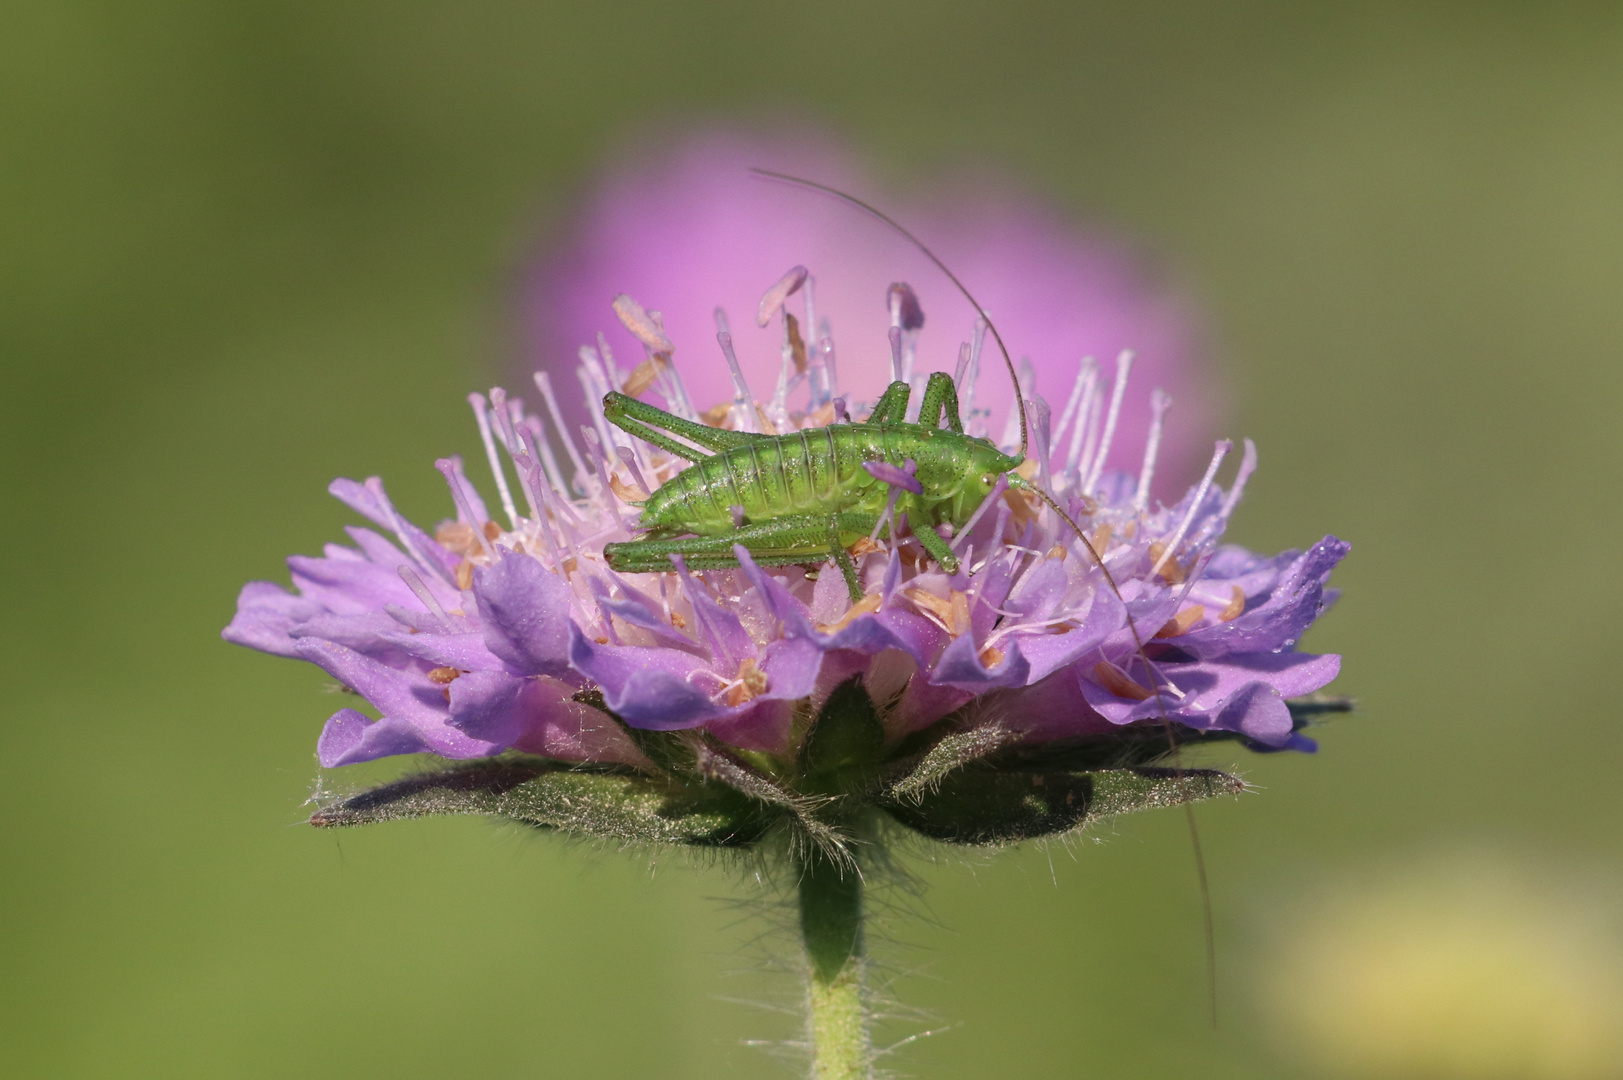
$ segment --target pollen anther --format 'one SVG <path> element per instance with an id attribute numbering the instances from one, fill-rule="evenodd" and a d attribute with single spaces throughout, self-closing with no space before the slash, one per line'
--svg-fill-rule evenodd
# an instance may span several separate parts
<path id="1" fill-rule="evenodd" d="M 1094 680 L 1111 693 L 1119 697 L 1142 701 L 1150 698 L 1154 694 L 1135 681 L 1119 667 L 1107 661 L 1100 661 L 1093 669 Z"/>

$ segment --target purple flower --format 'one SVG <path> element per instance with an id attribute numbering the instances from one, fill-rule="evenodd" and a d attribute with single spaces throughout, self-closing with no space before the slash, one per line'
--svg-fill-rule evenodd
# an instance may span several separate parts
<path id="1" fill-rule="evenodd" d="M 781 343 L 777 334 L 750 325 L 762 293 L 789 266 L 810 270 L 811 281 L 795 299 L 795 312 L 814 363 L 823 337 L 839 341 L 831 358 L 842 391 L 872 402 L 890 379 L 888 327 L 912 322 L 890 284 L 906 281 L 934 297 L 926 326 L 904 337 L 905 350 L 921 349 L 947 370 L 974 312 L 921 254 L 874 220 L 830 198 L 750 175 L 752 165 L 799 175 L 861 193 L 875 191 L 852 156 L 828 138 L 808 135 L 772 140 L 715 132 L 681 143 L 666 155 L 608 175 L 575 221 L 569 240 L 535 269 L 525 287 L 533 366 L 569 382 L 582 344 L 597 345 L 599 332 L 615 355 L 641 356 L 642 346 L 633 332 L 604 320 L 606 299 L 626 293 L 659 312 L 693 404 L 699 412 L 734 399 L 734 384 L 715 344 L 717 309 L 726 312 L 743 376 L 761 399 L 771 397 Z M 1149 424 L 1149 388 L 1162 387 L 1177 399 L 1179 422 L 1168 430 L 1160 453 L 1175 474 L 1204 460 L 1207 432 L 1223 412 L 1189 313 L 1176 295 L 1146 272 L 1143 261 L 1120 243 L 1081 233 L 1058 211 L 995 184 L 949 179 L 936 197 L 908 204 L 887 196 L 883 205 L 929 243 L 990 311 L 1016 360 L 1030 357 L 1034 389 L 1063 407 L 1083 358 L 1093 358 L 1107 383 L 1123 350 L 1134 351 L 1134 376 L 1118 420 L 1124 445 L 1141 445 Z M 971 407 L 1005 418 L 1013 397 L 1005 379 L 982 379 Z M 564 403 L 571 427 L 587 416 Z"/>
<path id="2" fill-rule="evenodd" d="M 869 475 L 891 490 L 890 508 L 870 537 L 854 548 L 862 599 L 830 567 L 761 567 L 738 545 L 739 569 L 692 571 L 680 557 L 659 573 L 617 573 L 604 562 L 604 544 L 637 539 L 637 503 L 688 464 L 609 425 L 601 404 L 606 391 L 630 383 L 657 384 L 678 411 L 694 416 L 685 374 L 658 352 L 684 339 L 625 296 L 615 310 L 645 341 L 644 359 L 628 377 L 612 357 L 587 347 L 578 372 L 591 422 L 577 435 L 549 422 L 562 412 L 545 381 L 539 411 L 498 390 L 470 397 L 500 508 L 492 512 L 455 457 L 438 461 L 457 513 L 429 534 L 399 516 L 378 480 L 334 482 L 331 492 L 382 530 L 350 529 L 354 547 L 329 546 L 322 557 L 289 559 L 296 594 L 262 581 L 245 586 L 225 639 L 316 664 L 382 714 L 375 722 L 348 707 L 331 717 L 317 747 L 326 767 L 413 752 L 474 759 L 512 748 L 557 759 L 642 764 L 642 753 L 615 717 L 636 730 L 700 729 L 739 751 L 788 752 L 797 708 L 816 707 L 844 682 L 860 677 L 892 741 L 960 712 L 969 726 L 993 726 L 1029 744 L 1150 726 L 1233 733 L 1260 748 L 1309 748 L 1284 700 L 1317 691 L 1336 676 L 1340 658 L 1296 652 L 1300 637 L 1334 598 L 1326 581 L 1348 546 L 1333 537 L 1268 559 L 1219 542 L 1257 461 L 1249 440 L 1227 488 L 1214 481 L 1232 446 L 1219 443 L 1201 480 L 1170 507 L 1151 498 L 1168 401 L 1153 393 L 1139 443 L 1124 440 L 1125 367 L 1109 382 L 1084 369 L 1055 418 L 1041 399 L 1031 408 L 1031 452 L 1013 488 L 1001 480 L 957 530 L 942 528 L 960 566 L 948 575 L 906 527 L 906 495 L 920 487 L 915 468 L 879 465 Z M 775 396 L 726 408 L 716 422 L 786 432 L 834 423 L 844 384 L 785 350 Z M 1003 375 L 1001 365 L 979 365 L 974 327 L 959 384 L 965 399 Z M 1086 530 L 1087 542 L 1029 490 L 1042 485 Z M 984 433 L 987 416 L 971 414 L 968 433 Z M 942 365 L 921 352 L 920 371 Z"/>

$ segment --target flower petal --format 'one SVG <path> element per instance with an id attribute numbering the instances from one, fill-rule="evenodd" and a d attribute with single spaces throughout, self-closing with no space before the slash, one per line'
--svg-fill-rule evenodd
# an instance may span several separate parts
<path id="1" fill-rule="evenodd" d="M 535 558 L 504 551 L 494 565 L 475 570 L 473 577 L 473 591 L 487 648 L 517 674 L 562 676 L 568 673 L 568 650 L 572 625 L 569 616 L 573 595 L 570 589 Z"/>

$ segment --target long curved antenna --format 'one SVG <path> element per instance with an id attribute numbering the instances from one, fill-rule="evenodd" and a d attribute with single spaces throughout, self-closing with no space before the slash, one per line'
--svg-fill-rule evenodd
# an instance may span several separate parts
<path id="1" fill-rule="evenodd" d="M 1024 462 L 1028 448 L 1028 425 L 1022 390 L 1009 351 L 993 321 L 967 287 L 927 245 L 892 217 L 861 199 L 839 189 L 815 181 L 770 170 L 751 167 L 751 174 L 824 193 L 862 210 L 900 234 L 931 261 L 972 305 L 993 335 L 1013 384 L 1020 423 L 1019 458 Z M 1204 921 L 1210 1014 L 1213 1027 L 1217 1025 L 1216 963 L 1211 899 L 1203 852 L 1192 804 L 1184 804 L 1196 865 Z M 1182 768 L 1180 750 L 1157 676 L 1137 627 L 1130 615 L 1126 618 L 1139 659 L 1143 662 L 1167 737 L 1175 773 L 1182 787 L 1188 781 Z M 1102 557 L 1078 523 L 1041 487 L 1033 483 L 1024 487 L 1038 496 L 1076 533 L 1096 566 L 1100 569 L 1112 593 L 1125 609 L 1125 599 Z"/>
<path id="2" fill-rule="evenodd" d="M 1026 458 L 1028 446 L 1028 425 L 1022 390 L 1017 373 L 1009 352 L 1000 333 L 986 311 L 966 286 L 928 246 L 893 218 L 861 199 L 838 189 L 812 180 L 761 168 L 751 168 L 750 172 L 761 177 L 791 184 L 827 194 L 843 201 L 871 215 L 900 234 L 930 260 L 949 280 L 968 301 L 985 323 L 996 341 L 1011 379 L 1020 422 L 1020 442 L 1018 456 L 1022 461 Z"/>
<path id="3" fill-rule="evenodd" d="M 1214 927 L 1209 885 L 1203 851 L 1192 803 L 1185 800 L 1184 809 L 1192 844 L 1200 892 L 1205 938 L 1210 1019 L 1214 1030 L 1217 1025 L 1217 985 Z M 1126 620 L 1139 657 L 1144 664 L 1167 738 L 1175 774 L 1181 788 L 1186 786 L 1187 778 L 1182 766 L 1180 750 L 1156 673 L 1134 619 L 1129 614 Z M 1077 534 L 1095 565 L 1099 568 L 1112 592 L 1125 609 L 1125 601 L 1115 579 L 1090 539 L 1075 520 L 1045 491 L 1037 484 L 1029 484 L 1024 488 L 1034 493 Z"/>

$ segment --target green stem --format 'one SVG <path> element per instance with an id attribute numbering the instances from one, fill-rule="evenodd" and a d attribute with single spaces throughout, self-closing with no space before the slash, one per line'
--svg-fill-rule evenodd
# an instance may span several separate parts
<path id="1" fill-rule="evenodd" d="M 869 1080 L 872 1057 L 864 998 L 863 883 L 854 865 L 838 865 L 817 851 L 801 860 L 799 890 L 801 926 L 809 967 L 808 1006 L 813 1053 L 812 1080 Z"/>

